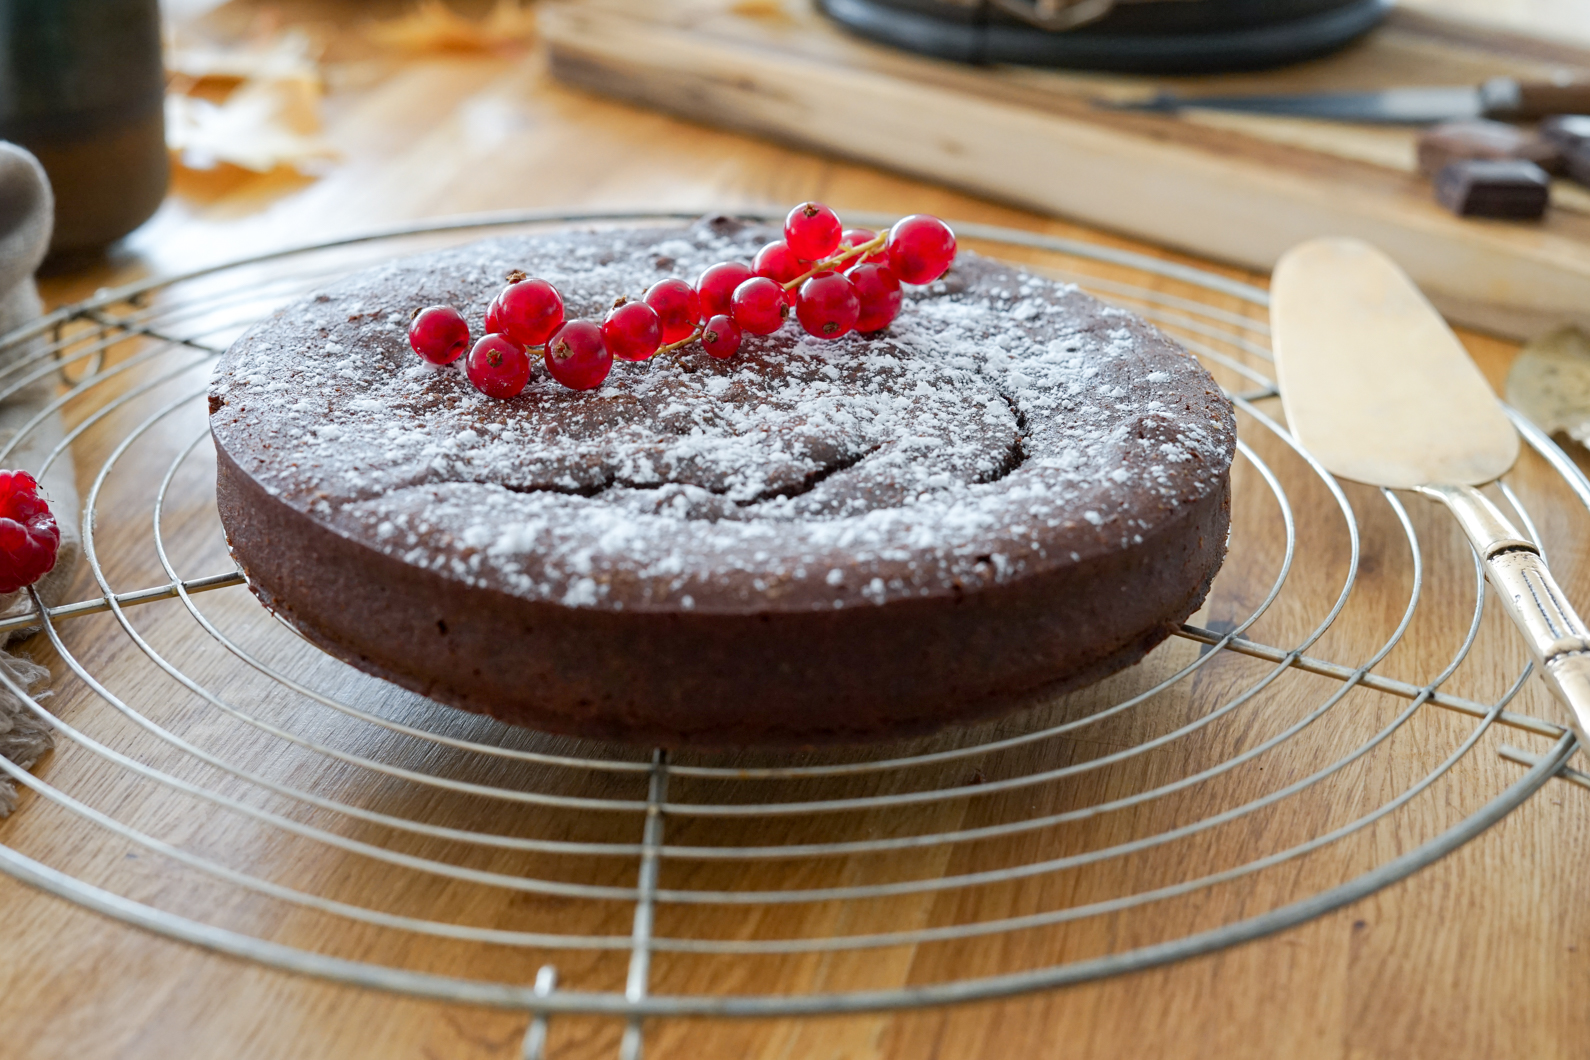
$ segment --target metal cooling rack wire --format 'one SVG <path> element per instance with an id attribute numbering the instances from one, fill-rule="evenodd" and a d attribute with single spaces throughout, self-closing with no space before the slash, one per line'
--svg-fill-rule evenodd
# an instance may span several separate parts
<path id="1" fill-rule="evenodd" d="M 1013 831 L 1055 823 L 1059 820 L 1071 818 L 1076 815 L 1064 815 L 1056 818 L 1039 819 L 1035 822 L 1022 822 L 1014 826 L 979 830 L 975 832 L 945 833 L 919 838 L 908 838 L 903 841 L 890 841 L 856 844 L 830 844 L 802 849 L 799 853 L 814 855 L 835 853 L 839 851 L 860 849 L 875 850 L 904 845 L 921 845 L 923 840 L 929 843 L 951 842 L 1002 834 L 1008 834 Z M 1253 757 L 1289 737 L 1302 727 L 1298 725 L 1262 746 L 1251 750 L 1238 759 L 1169 787 L 1156 790 L 1122 802 L 1093 807 L 1090 812 L 1095 813 L 1125 805 L 1132 805 L 1151 796 L 1155 796 L 1184 787 L 1230 768 L 1246 758 Z M 671 856 L 689 857 L 700 851 L 709 856 L 723 857 L 728 856 L 746 856 L 749 852 L 742 848 L 665 848 L 665 853 Z M 777 856 L 790 856 L 795 852 L 785 848 L 766 848 L 756 853 Z M 1166 835 L 1160 842 L 1196 831 L 1218 822 L 1212 821 L 1207 824 L 1186 829 L 1175 835 Z M 1275 798 L 1265 800 L 1253 807 L 1245 807 L 1226 815 L 1224 819 L 1230 819 L 1243 812 L 1258 805 L 1266 805 Z M 1096 855 L 1088 858 L 1069 861 L 1065 864 L 1079 864 L 1098 859 Z M 1402 630 L 1406 628 L 1407 617 L 1390 643 L 1394 644 L 1400 638 Z M 768 946 L 746 948 L 736 947 L 737 950 L 748 951 L 757 951 L 768 950 Z M 754 900 L 760 896 L 753 893 L 748 897 L 735 895 L 736 900 Z M 1378 657 L 1360 669 L 1360 675 L 1367 670 L 1368 666 L 1378 661 Z M 667 894 L 661 894 L 658 899 L 667 901 L 674 896 Z M 632 848 L 627 846 L 619 848 L 626 854 L 631 852 Z M 1321 711 L 1310 716 L 1303 724 L 1319 716 Z M 1412 605 L 1416 603 L 1416 597 L 1410 602 L 1409 617 L 1412 612 Z M 1358 754 L 1366 753 L 1370 745 L 1366 745 Z M 1333 702 L 1345 693 L 1345 689 L 1349 685 L 1330 702 Z M 1135 845 L 1137 850 L 1153 843 Z M 190 445 L 183 454 L 184 456 L 194 448 Z M 1098 853 L 1107 855 L 1116 852 L 1112 850 Z M 1046 867 L 1053 867 L 1054 863 L 1050 863 L 1049 866 L 1037 866 L 1040 870 Z M 168 571 L 175 579 L 175 572 L 168 567 Z M 171 473 L 167 473 L 166 484 L 170 481 Z M 1298 787 L 1305 787 L 1310 782 L 1306 781 Z M 1470 635 L 1472 641 L 1473 631 L 1478 629 L 1476 624 Z M 487 750 L 497 750 L 488 745 Z M 1466 654 L 1467 646 L 1460 654 Z M 830 893 L 821 897 L 833 897 Z M 1406 518 L 1403 514 L 1403 521 L 1406 526 Z M 1345 761 L 1334 768 L 1345 765 Z M 872 891 L 873 896 L 880 892 Z M 173 464 L 173 473 L 177 465 Z M 950 883 L 957 882 L 951 879 Z"/>
<path id="2" fill-rule="evenodd" d="M 264 675 L 310 699 L 350 717 L 440 745 L 474 751 L 486 755 L 524 761 L 607 771 L 645 773 L 651 768 L 645 763 L 594 759 L 575 759 L 449 737 L 397 722 L 321 695 L 283 672 L 260 661 L 221 632 L 194 603 L 165 548 L 159 520 L 165 492 L 184 459 L 209 435 L 206 431 L 172 462 L 156 501 L 155 544 L 164 569 L 195 620 L 233 655 Z M 1077 722 L 1067 723 L 983 744 L 907 757 L 864 762 L 809 766 L 716 768 L 673 764 L 668 768 L 673 775 L 753 779 L 837 776 L 918 767 L 982 755 L 1035 742 L 1097 722 L 1136 706 L 1204 665 L 1210 656 L 1207 652 L 1149 690 Z M 1281 590 L 1295 550 L 1295 535 L 1291 514 L 1272 472 L 1241 443 L 1239 448 L 1274 489 L 1288 533 L 1288 545 L 1282 569 L 1263 602 L 1215 644 L 1234 639 L 1267 611 Z M 702 857 L 715 857 L 723 848 L 699 848 Z M 116 598 L 107 584 L 100 584 L 107 600 Z M 668 848 L 669 854 L 682 854 L 686 848 Z M 171 670 L 173 676 L 186 683 L 188 679 Z M 673 813 L 680 808 L 670 804 L 664 809 Z M 781 852 L 798 848 L 780 847 Z M 208 692 L 194 689 L 203 697 Z M 979 784 L 979 791 L 991 790 Z"/>
<path id="3" fill-rule="evenodd" d="M 1083 766 L 1035 774 L 1005 782 L 964 789 L 951 789 L 898 796 L 892 798 L 900 804 L 918 801 L 935 801 L 962 795 L 995 793 L 1005 787 L 1025 786 L 1095 768 L 1141 753 L 1162 743 L 1166 743 L 1208 723 L 1221 714 L 1240 706 L 1255 690 L 1230 702 L 1219 711 L 1185 728 L 1126 752 L 1088 763 Z M 774 813 L 786 813 L 809 812 L 817 810 L 831 812 L 865 806 L 870 807 L 879 804 L 877 799 L 833 801 L 814 804 L 797 803 L 793 804 L 781 804 L 773 806 L 756 804 L 727 807 L 708 806 L 702 807 L 686 804 L 669 804 L 664 806 L 665 812 L 676 815 L 688 815 L 702 813 L 715 814 L 724 813 L 762 815 Z M 120 613 L 120 608 L 116 607 L 119 619 L 123 624 L 128 635 L 161 666 L 188 686 L 196 693 L 218 706 L 252 724 L 260 724 L 273 734 L 296 742 L 303 743 L 299 738 L 272 727 L 264 726 L 226 704 L 213 696 L 200 686 L 179 674 L 154 652 L 131 627 Z M 1294 728 L 1271 742 L 1209 772 L 1170 788 L 1158 790 L 1148 794 L 1157 795 L 1169 790 L 1175 790 L 1195 781 L 1224 771 L 1273 746 L 1298 729 Z M 644 808 L 644 804 L 628 803 L 607 803 L 595 802 L 571 803 L 560 800 L 552 804 L 585 808 L 598 808 L 629 809 Z M 96 497 L 105 477 L 122 451 L 135 440 L 142 428 L 126 439 L 118 451 L 107 463 L 91 494 L 91 508 L 93 507 L 92 498 Z M 304 745 L 368 767 L 380 771 L 391 772 L 390 767 L 353 756 L 345 756 L 305 743 Z M 1044 735 L 1058 731 L 1067 731 L 1099 720 L 1096 715 L 1082 721 L 1061 727 L 1057 730 L 1045 730 L 1040 735 Z M 756 901 L 759 896 L 755 894 L 726 897 L 712 896 L 718 900 L 747 901 Z M 1333 620 L 1343 601 L 1339 598 L 1337 608 L 1315 632 L 1314 637 L 1318 636 Z M 90 564 L 101 579 L 101 589 L 110 597 L 114 595 L 99 573 L 97 561 Z M 407 779 L 415 779 L 419 782 L 425 783 L 442 784 L 446 783 L 421 775 L 413 778 L 403 773 Z M 1284 670 L 1284 666 L 1275 668 L 1264 683 L 1267 683 Z M 677 898 L 668 894 L 665 899 L 688 901 L 702 899 L 685 896 Z M 469 789 L 478 794 L 493 794 L 495 789 Z M 1033 737 L 1023 736 L 1011 742 L 1027 742 Z M 736 771 L 722 771 L 727 775 L 741 775 Z M 835 848 L 831 847 L 823 848 L 822 853 L 832 852 Z M 1140 702 L 1143 697 L 1138 697 L 1127 704 Z M 1391 643 L 1399 639 L 1401 629 Z M 827 894 L 820 894 L 818 898 L 832 896 Z M 1407 625 L 1405 618 L 1403 629 Z M 86 672 L 83 676 L 88 681 Z M 954 839 L 962 838 L 957 835 Z M 813 898 L 804 900 L 817 900 Z"/>
<path id="4" fill-rule="evenodd" d="M 1473 648 L 1484 606 L 1483 571 L 1475 560 L 1474 607 L 1465 637 L 1441 671 L 1423 685 L 1386 678 L 1372 671 L 1403 640 L 1421 597 L 1425 563 L 1411 520 L 1395 494 L 1381 493 L 1406 541 L 1413 575 L 1403 616 L 1386 640 L 1356 664 L 1308 654 L 1337 619 L 1358 578 L 1358 520 L 1340 487 L 1255 403 L 1275 394 L 1262 320 L 1186 296 L 1059 266 L 1037 266 L 1137 307 L 1206 359 L 1254 385 L 1235 399 L 1248 427 L 1280 441 L 1332 495 L 1349 541 L 1348 571 L 1325 618 L 1289 648 L 1252 641 L 1246 635 L 1277 599 L 1294 568 L 1297 546 L 1293 510 L 1280 476 L 1244 440 L 1239 455 L 1271 495 L 1285 543 L 1268 595 L 1223 632 L 1186 625 L 1180 637 L 1207 649 L 1151 688 L 1082 718 L 986 742 L 865 761 L 729 768 L 673 762 L 659 749 L 647 761 L 549 753 L 455 736 L 388 718 L 318 691 L 239 642 L 200 606 L 201 594 L 241 583 L 237 572 L 183 576 L 161 522 L 173 483 L 208 435 L 202 432 L 173 456 L 154 496 L 151 531 L 166 585 L 117 592 L 101 562 L 94 533 L 104 487 L 132 446 L 203 398 L 183 381 L 264 311 L 398 245 L 473 229 L 694 217 L 692 212 L 497 214 L 395 229 L 279 253 L 105 292 L 0 341 L 0 350 L 28 346 L 21 359 L 0 372 L 0 398 L 73 364 L 87 368 L 51 408 L 91 399 L 107 381 L 183 348 L 197 354 L 107 399 L 73 429 L 48 460 L 115 414 L 161 402 L 121 439 L 97 472 L 84 509 L 85 550 L 100 597 L 0 623 L 0 631 L 39 624 L 69 670 L 110 711 L 178 754 L 295 806 L 408 834 L 491 848 L 638 862 L 634 887 L 605 887 L 480 870 L 391 849 L 302 822 L 142 761 L 49 714 L 3 673 L 0 680 L 73 747 L 114 769 L 342 853 L 485 886 L 635 906 L 629 933 L 599 935 L 497 929 L 414 917 L 326 897 L 254 875 L 141 830 L 0 759 L 0 770 L 47 802 L 114 837 L 244 891 L 345 919 L 420 935 L 536 949 L 629 952 L 622 990 L 562 990 L 550 965 L 529 985 L 463 979 L 354 961 L 285 946 L 136 903 L 0 845 L 0 869 L 43 889 L 149 930 L 267 965 L 380 989 L 533 1012 L 523 1053 L 541 1056 L 551 1013 L 592 1012 L 623 1018 L 622 1057 L 641 1055 L 644 1019 L 677 1015 L 792 1016 L 943 1004 L 1050 988 L 1180 959 L 1290 927 L 1402 878 L 1479 834 L 1562 769 L 1574 744 L 1559 726 L 1505 710 L 1530 675 L 1527 667 L 1495 703 L 1481 703 L 1440 691 Z M 1357 878 L 1245 919 L 1164 942 L 1047 967 L 911 987 L 754 996 L 654 995 L 649 991 L 652 954 L 670 952 L 724 956 L 848 951 L 993 936 L 1125 911 L 1247 877 L 1341 841 L 1391 816 L 1445 777 L 1496 723 L 1556 738 L 1547 755 L 1501 750 L 1530 769 L 1477 812 Z M 1284 849 L 1167 885 L 1058 909 L 908 930 L 747 939 L 658 935 L 655 916 L 661 906 L 756 906 L 873 900 L 954 891 L 1099 864 L 1173 843 L 1298 797 L 1372 753 L 1428 704 L 1469 715 L 1476 723 L 1441 762 L 1376 808 Z M 1235 771 L 1314 727 L 1359 688 L 1398 695 L 1408 704 L 1366 738 L 1299 780 L 1173 828 L 1079 853 L 994 868 L 849 886 L 730 890 L 663 888 L 660 869 L 668 860 L 754 863 L 893 852 L 1008 837 L 1153 804 Z M 252 738 L 430 789 L 573 812 L 639 816 L 637 842 L 576 842 L 455 828 L 365 808 L 262 775 L 184 739 L 103 685 L 56 629 L 63 619 L 107 610 L 121 632 L 160 672 Z M 1076 777 L 1171 746 L 1255 703 L 1292 669 L 1332 678 L 1338 687 L 1277 733 L 1186 776 L 1087 807 L 969 827 L 885 837 L 707 846 L 667 842 L 669 817 L 746 820 L 776 839 L 781 821 L 983 798 Z M 459 780 L 340 750 L 234 704 L 163 656 L 129 621 L 129 607 L 177 599 L 203 634 L 245 669 L 321 708 L 422 744 L 505 762 L 646 779 L 646 798 L 588 798 Z M 1175 729 L 1087 761 L 972 785 L 920 786 L 878 795 L 753 801 L 671 801 L 671 776 L 727 783 L 810 782 L 915 771 L 1045 743 L 1148 704 L 1226 653 L 1270 664 L 1219 704 Z M 1237 281 L 1110 248 L 984 226 L 956 225 L 962 236 L 1147 274 L 1263 310 L 1265 292 Z M 1526 439 L 1590 508 L 1590 484 L 1548 438 L 1514 416 Z M 1533 539 L 1539 536 L 1520 498 L 1504 483 L 1502 492 Z M 151 344 L 103 368 L 105 353 L 134 338 Z M 42 415 L 0 451 L 3 461 Z"/>

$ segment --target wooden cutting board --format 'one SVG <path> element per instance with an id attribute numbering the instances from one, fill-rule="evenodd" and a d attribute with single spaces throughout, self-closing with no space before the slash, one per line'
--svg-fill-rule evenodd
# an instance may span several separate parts
<path id="1" fill-rule="evenodd" d="M 1414 166 L 1414 130 L 1205 112 L 1176 117 L 1102 110 L 1092 100 L 1135 98 L 1167 86 L 1185 92 L 1358 89 L 1405 84 L 1465 84 L 1502 74 L 1537 79 L 1563 73 L 1590 76 L 1590 51 L 1401 10 L 1365 41 L 1335 56 L 1277 72 L 1163 80 L 1004 67 L 974 67 L 923 58 L 868 43 L 834 26 L 807 0 L 698 0 L 670 5 L 643 0 L 576 0 L 544 7 L 541 20 L 553 75 L 568 84 L 699 120 L 857 159 L 1250 268 L 1268 270 L 1287 247 L 1325 233 L 1361 236 L 1388 250 L 1457 322 L 1520 338 L 1571 320 L 1590 328 L 1590 190 L 1560 180 L 1553 188 L 1553 206 L 1543 223 L 1459 219 L 1438 206 Z"/>

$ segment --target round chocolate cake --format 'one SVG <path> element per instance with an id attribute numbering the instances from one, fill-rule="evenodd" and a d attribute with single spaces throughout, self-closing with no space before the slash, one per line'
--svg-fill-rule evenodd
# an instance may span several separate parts
<path id="1" fill-rule="evenodd" d="M 495 401 L 474 390 L 460 368 L 421 363 L 405 341 L 411 310 L 436 303 L 456 305 L 474 325 L 512 268 L 549 279 L 562 291 L 570 317 L 599 318 L 616 297 L 721 260 L 747 261 L 775 233 L 720 217 L 685 228 L 629 229 L 494 239 L 369 269 L 276 314 L 236 342 L 217 367 L 210 398 L 219 510 L 233 552 L 258 598 L 317 644 L 360 668 L 443 702 L 543 730 L 673 745 L 786 745 L 895 738 L 989 715 L 1042 691 L 1079 687 L 1137 661 L 1201 604 L 1225 551 L 1235 427 L 1231 405 L 1198 362 L 1152 327 L 1075 289 L 964 251 L 941 281 L 913 290 L 887 332 L 819 341 L 791 324 L 720 362 L 691 347 L 641 363 L 618 362 L 600 390 L 570 392 L 540 367 L 519 397 Z"/>

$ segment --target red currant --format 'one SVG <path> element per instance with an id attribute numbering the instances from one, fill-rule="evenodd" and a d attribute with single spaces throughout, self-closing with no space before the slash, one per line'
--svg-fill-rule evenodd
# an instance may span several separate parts
<path id="1" fill-rule="evenodd" d="M 739 350 L 742 340 L 741 330 L 728 315 L 718 314 L 710 318 L 704 326 L 701 338 L 702 345 L 708 354 L 715 358 L 722 359 L 730 358 Z"/>
<path id="2" fill-rule="evenodd" d="M 784 235 L 789 248 L 799 258 L 812 262 L 829 256 L 840 245 L 842 226 L 835 212 L 822 204 L 807 202 L 796 207 L 788 214 L 784 226 Z"/>
<path id="3" fill-rule="evenodd" d="M 569 389 L 588 390 L 601 385 L 611 371 L 612 357 L 603 340 L 602 330 L 593 321 L 577 320 L 566 324 L 549 339 L 543 358 L 552 377 Z"/>
<path id="4" fill-rule="evenodd" d="M 768 278 L 781 285 L 793 280 L 806 271 L 806 266 L 801 263 L 789 249 L 788 244 L 780 240 L 767 244 L 759 250 L 753 261 L 753 271 L 756 275 Z M 786 301 L 793 306 L 796 296 L 796 289 L 790 289 L 785 292 Z"/>
<path id="5" fill-rule="evenodd" d="M 856 291 L 849 280 L 837 272 L 825 271 L 815 275 L 801 285 L 796 306 L 797 317 L 804 329 L 812 335 L 827 339 L 837 338 L 854 328 L 860 312 L 860 303 Z"/>
<path id="6" fill-rule="evenodd" d="M 755 276 L 742 283 L 735 289 L 731 301 L 731 316 L 736 325 L 743 331 L 755 335 L 767 335 L 777 331 L 789 314 L 789 306 L 785 299 L 785 292 L 779 283 L 762 276 Z"/>
<path id="7" fill-rule="evenodd" d="M 732 296 L 737 287 L 753 275 L 751 268 L 736 262 L 723 262 L 708 267 L 701 275 L 696 285 L 699 296 L 699 311 L 702 319 L 729 313 Z"/>
<path id="8" fill-rule="evenodd" d="M 485 332 L 489 334 L 502 334 L 506 325 L 501 312 L 500 300 L 495 296 L 488 305 L 484 315 L 484 324 Z"/>
<path id="9" fill-rule="evenodd" d="M 662 326 L 657 312 L 644 302 L 627 302 L 610 309 L 601 327 L 602 337 L 607 348 L 615 358 L 630 361 L 645 361 L 654 355 L 662 342 Z"/>
<path id="10" fill-rule="evenodd" d="M 542 345 L 564 323 L 565 309 L 560 294 L 550 283 L 542 279 L 530 278 L 511 282 L 500 292 L 495 300 L 502 333 L 525 347 Z M 488 329 L 491 314 L 488 308 Z"/>
<path id="11" fill-rule="evenodd" d="M 888 266 L 864 263 L 849 269 L 845 275 L 855 290 L 859 302 L 860 310 L 854 326 L 858 332 L 873 332 L 887 327 L 898 314 L 902 303 L 902 295 L 899 282 Z"/>
<path id="12" fill-rule="evenodd" d="M 9 594 L 35 582 L 55 566 L 61 533 L 47 503 L 38 493 L 38 483 L 27 471 L 0 471 L 0 593 Z"/>
<path id="13" fill-rule="evenodd" d="M 953 232 L 943 221 L 929 215 L 911 215 L 897 222 L 890 231 L 887 247 L 890 268 L 901 282 L 921 285 L 935 281 L 949 267 L 956 253 L 956 241 Z"/>
<path id="14" fill-rule="evenodd" d="M 682 279 L 670 278 L 655 283 L 644 295 L 644 300 L 659 316 L 661 327 L 661 335 L 663 343 L 673 343 L 684 339 L 693 334 L 700 319 L 699 296 L 695 289 Z"/>
<path id="15" fill-rule="evenodd" d="M 500 334 L 488 334 L 480 339 L 471 350 L 466 362 L 466 372 L 470 381 L 478 390 L 492 398 L 505 399 L 513 397 L 523 390 L 530 376 L 530 362 L 524 349 L 510 338 Z"/>
<path id="16" fill-rule="evenodd" d="M 840 244 L 853 249 L 869 242 L 876 238 L 877 233 L 871 229 L 863 228 L 850 228 L 843 231 Z M 861 258 L 847 259 L 847 264 L 856 264 L 863 263 L 878 264 L 887 262 L 887 250 L 881 246 Z"/>
<path id="17" fill-rule="evenodd" d="M 419 310 L 412 318 L 408 331 L 409 342 L 416 354 L 428 362 L 439 365 L 449 364 L 463 354 L 469 346 L 470 333 L 467 322 L 457 310 L 450 306 L 433 306 Z"/>

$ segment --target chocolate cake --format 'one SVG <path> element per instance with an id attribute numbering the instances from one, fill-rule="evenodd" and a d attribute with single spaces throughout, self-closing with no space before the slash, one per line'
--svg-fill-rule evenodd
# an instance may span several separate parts
<path id="1" fill-rule="evenodd" d="M 674 745 L 788 745 L 895 738 L 985 716 L 1042 691 L 1079 687 L 1137 661 L 1201 604 L 1225 551 L 1235 427 L 1231 404 L 1193 358 L 1144 321 L 1063 285 L 964 250 L 942 280 L 914 290 L 887 332 L 819 341 L 790 324 L 721 362 L 690 348 L 643 363 L 618 362 L 600 390 L 574 393 L 550 381 L 541 365 L 523 394 L 502 402 L 474 391 L 458 364 L 438 368 L 419 361 L 405 343 L 408 315 L 420 305 L 453 304 L 475 325 L 511 268 L 549 279 L 563 292 L 570 317 L 598 318 L 616 297 L 721 260 L 747 260 L 774 233 L 721 217 L 684 227 L 505 237 L 394 262 L 353 276 L 276 314 L 236 342 L 217 368 L 210 396 L 219 510 L 233 553 L 258 598 L 314 642 L 358 667 L 445 703 L 547 731 Z"/>

